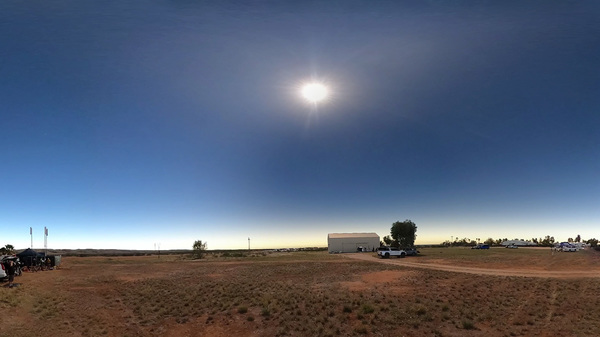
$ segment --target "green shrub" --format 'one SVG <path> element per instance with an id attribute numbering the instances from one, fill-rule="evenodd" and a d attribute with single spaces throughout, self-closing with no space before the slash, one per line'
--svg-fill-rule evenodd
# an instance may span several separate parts
<path id="1" fill-rule="evenodd" d="M 475 326 L 473 322 L 469 320 L 464 320 L 463 319 L 462 324 L 463 329 L 468 330 L 474 330 L 475 328 Z"/>
<path id="2" fill-rule="evenodd" d="M 364 304 L 362 307 L 362 310 L 363 314 L 370 314 L 374 312 L 375 310 L 372 306 L 368 304 Z"/>

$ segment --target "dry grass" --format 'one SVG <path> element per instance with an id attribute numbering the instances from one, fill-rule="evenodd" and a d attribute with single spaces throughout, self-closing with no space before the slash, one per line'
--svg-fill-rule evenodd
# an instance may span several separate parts
<path id="1" fill-rule="evenodd" d="M 0 289 L 0 310 L 14 314 L 12 318 L 1 317 L 0 335 L 25 336 L 37 335 L 56 336 L 222 336 L 236 335 L 283 336 L 376 336 L 386 335 L 427 336 L 539 336 L 553 335 L 570 336 L 596 335 L 600 328 L 600 307 L 595 299 L 600 291 L 600 278 L 570 280 L 483 276 L 428 270 L 417 270 L 383 264 L 348 260 L 341 256 L 318 253 L 287 254 L 276 257 L 261 256 L 232 261 L 228 257 L 198 261 L 180 261 L 176 258 L 158 260 L 146 257 L 112 258 L 66 258 L 64 270 L 28 274 L 17 280 L 24 285 L 15 289 Z M 445 261 L 462 261 L 471 253 L 453 252 L 443 257 Z M 519 260 L 527 251 L 498 251 Z M 423 260 L 433 259 L 433 252 L 424 252 Z M 583 253 L 573 259 L 594 260 Z M 486 259 L 472 253 L 475 263 Z"/>
<path id="2" fill-rule="evenodd" d="M 554 270 L 558 269 L 573 270 L 586 270 L 590 268 L 598 268 L 599 264 L 599 256 L 591 251 L 582 251 L 573 253 L 559 252 L 552 253 L 551 249 L 546 247 L 533 247 L 514 249 L 507 249 L 503 247 L 495 247 L 488 250 L 475 250 L 463 247 L 457 247 L 453 248 L 424 248 L 420 249 L 421 254 L 419 256 L 410 258 L 414 261 L 425 263 L 444 263 L 458 266 L 499 268 L 506 267 L 521 267 L 529 269 L 544 270 Z"/>

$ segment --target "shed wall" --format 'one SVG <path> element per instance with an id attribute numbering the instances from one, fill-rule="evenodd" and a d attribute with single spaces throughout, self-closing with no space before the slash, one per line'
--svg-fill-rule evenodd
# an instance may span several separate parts
<path id="1" fill-rule="evenodd" d="M 328 250 L 330 253 L 335 252 L 341 252 L 346 253 L 357 252 L 357 248 L 361 246 L 366 247 L 369 252 L 380 246 L 379 237 L 350 237 L 348 238 L 328 238 Z"/>

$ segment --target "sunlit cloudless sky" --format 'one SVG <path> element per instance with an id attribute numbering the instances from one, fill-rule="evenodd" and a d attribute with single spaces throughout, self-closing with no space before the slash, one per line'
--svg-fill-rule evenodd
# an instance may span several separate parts
<path id="1" fill-rule="evenodd" d="M 399 1 L 252 1 L 102 1 L 7 1 L 0 4 L 0 244 L 30 247 L 29 226 L 34 228 L 34 248 L 43 246 L 43 226 L 49 227 L 49 248 L 114 248 L 151 249 L 159 242 L 162 249 L 191 248 L 194 239 L 207 240 L 209 249 L 246 247 L 250 236 L 253 248 L 325 246 L 328 232 L 373 232 L 386 236 L 393 221 L 410 219 L 418 225 L 417 244 L 439 243 L 452 237 L 529 239 L 551 235 L 562 241 L 579 234 L 585 239 L 600 236 L 600 7 L 599 2 L 506 1 L 491 2 Z M 325 84 L 331 92 L 327 99 L 314 105 L 302 99 L 300 85 L 313 81 Z"/>

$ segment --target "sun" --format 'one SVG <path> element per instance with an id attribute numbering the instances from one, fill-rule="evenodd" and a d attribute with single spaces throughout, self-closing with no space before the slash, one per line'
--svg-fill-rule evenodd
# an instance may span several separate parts
<path id="1" fill-rule="evenodd" d="M 327 87 L 319 83 L 308 83 L 310 84 L 305 84 L 302 88 L 301 92 L 303 97 L 312 103 L 316 103 L 321 101 L 328 97 L 328 91 Z"/>

